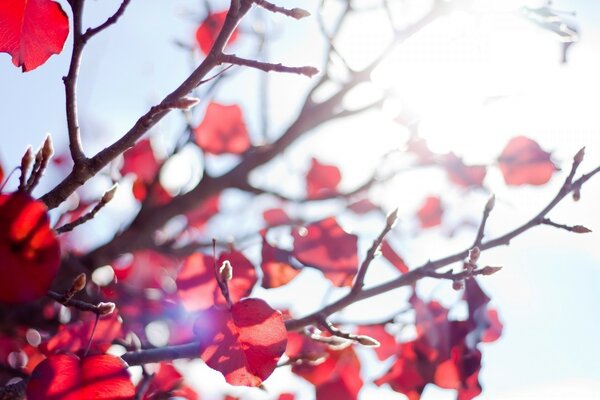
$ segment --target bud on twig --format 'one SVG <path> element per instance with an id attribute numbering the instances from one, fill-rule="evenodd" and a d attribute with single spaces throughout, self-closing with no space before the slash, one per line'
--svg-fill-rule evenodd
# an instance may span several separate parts
<path id="1" fill-rule="evenodd" d="M 34 160 L 34 156 L 33 154 L 32 147 L 28 146 L 23 156 L 22 155 L 21 163 L 20 167 L 21 171 L 19 187 L 19 190 L 24 190 L 26 183 L 26 175 Z"/>
<path id="2" fill-rule="evenodd" d="M 106 204 L 112 200 L 116 192 L 118 185 L 118 183 L 116 183 L 104 193 L 101 199 L 100 203 L 105 204 Z"/>
<path id="3" fill-rule="evenodd" d="M 585 154 L 585 147 L 582 147 L 576 154 L 573 159 L 574 163 L 574 164 L 578 165 L 583 161 Z"/>
<path id="4" fill-rule="evenodd" d="M 380 342 L 373 338 L 369 336 L 365 335 L 357 335 L 355 339 L 357 343 L 367 347 L 380 347 Z"/>
<path id="5" fill-rule="evenodd" d="M 86 284 L 86 275 L 85 273 L 81 273 L 74 279 L 71 290 L 75 293 L 79 292 L 85 288 Z"/>
<path id="6" fill-rule="evenodd" d="M 481 274 L 487 276 L 492 275 L 496 273 L 502 269 L 502 267 L 498 266 L 487 266 L 482 269 L 481 270 Z"/>
<path id="7" fill-rule="evenodd" d="M 293 8 L 290 12 L 289 16 L 290 15 L 293 18 L 298 19 L 298 20 L 303 18 L 308 17 L 311 15 L 309 11 L 299 8 Z"/>
<path id="8" fill-rule="evenodd" d="M 188 110 L 197 105 L 200 101 L 199 99 L 192 97 L 182 97 L 173 103 L 174 107 L 183 110 Z"/>
<path id="9" fill-rule="evenodd" d="M 47 134 L 41 150 L 42 159 L 47 163 L 52 156 L 53 156 L 54 152 L 52 141 L 50 134 Z"/>
<path id="10" fill-rule="evenodd" d="M 219 269 L 219 273 L 222 280 L 226 282 L 232 280 L 233 270 L 232 266 L 228 260 L 225 260 Z"/>
<path id="11" fill-rule="evenodd" d="M 469 263 L 472 264 L 476 264 L 479 259 L 481 252 L 479 247 L 475 246 L 469 252 Z"/>
<path id="12" fill-rule="evenodd" d="M 584 226 L 580 225 L 576 225 L 572 227 L 572 231 L 576 233 L 590 233 L 591 231 L 591 230 Z"/>
<path id="13" fill-rule="evenodd" d="M 461 281 L 453 281 L 452 286 L 452 288 L 456 291 L 458 291 L 464 289 L 464 281 L 460 280 Z"/>
<path id="14" fill-rule="evenodd" d="M 488 200 L 485 206 L 485 211 L 488 213 L 492 211 L 495 205 L 495 195 L 492 195 Z"/>
<path id="15" fill-rule="evenodd" d="M 397 221 L 398 217 L 398 208 L 395 209 L 387 215 L 386 220 L 386 224 L 391 228 L 393 228 L 395 225 Z"/>
<path id="16" fill-rule="evenodd" d="M 101 302 L 97 304 L 98 315 L 103 316 L 112 314 L 116 307 L 115 303 L 109 302 Z"/>

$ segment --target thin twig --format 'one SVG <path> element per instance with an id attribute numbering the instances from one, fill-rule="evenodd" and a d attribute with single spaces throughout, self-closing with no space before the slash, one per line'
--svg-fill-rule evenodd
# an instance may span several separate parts
<path id="1" fill-rule="evenodd" d="M 395 209 L 387 216 L 384 228 L 373 242 L 371 246 L 367 252 L 366 256 L 361 265 L 356 276 L 356 278 L 350 292 L 355 294 L 361 291 L 364 285 L 364 280 L 369 266 L 376 256 L 381 245 L 385 237 L 392 229 L 396 222 L 398 209 Z"/>
<path id="2" fill-rule="evenodd" d="M 95 28 L 88 28 L 83 36 L 83 40 L 86 41 L 95 35 L 112 25 L 115 24 L 124 13 L 126 9 L 130 2 L 130 0 L 123 0 L 116 12 L 103 23 Z"/>
<path id="3" fill-rule="evenodd" d="M 273 63 L 263 62 L 255 60 L 242 58 L 232 54 L 222 54 L 218 56 L 219 63 L 228 63 L 258 69 L 267 72 L 294 73 L 295 74 L 304 75 L 308 77 L 311 77 L 320 71 L 316 68 L 311 66 L 293 67 L 286 66 L 280 63 Z"/>

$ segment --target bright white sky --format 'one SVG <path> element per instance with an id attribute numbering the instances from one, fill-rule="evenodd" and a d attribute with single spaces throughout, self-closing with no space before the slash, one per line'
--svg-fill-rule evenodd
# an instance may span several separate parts
<path id="1" fill-rule="evenodd" d="M 459 12 L 436 22 L 397 49 L 373 76 L 376 86 L 394 92 L 384 110 L 321 128 L 286 153 L 286 163 L 280 162 L 256 182 L 279 182 L 293 170 L 298 170 L 298 185 L 310 154 L 342 166 L 343 186 L 349 189 L 364 179 L 383 153 L 402 144 L 407 135 L 389 120 L 389 115 L 401 110 L 421 118 L 421 133 L 437 151 L 455 151 L 474 164 L 494 159 L 510 137 L 523 134 L 539 141 L 565 170 L 572 156 L 582 145 L 588 148 L 582 170 L 594 168 L 600 160 L 600 128 L 597 108 L 600 103 L 600 56 L 599 5 L 588 1 L 555 1 L 556 9 L 575 10 L 582 41 L 571 48 L 568 66 L 559 64 L 560 43 L 518 15 L 517 8 L 526 2 L 482 0 L 476 15 Z M 481 375 L 485 400 L 544 399 L 597 399 L 600 395 L 600 361 L 598 297 L 600 290 L 600 256 L 597 233 L 578 236 L 540 227 L 515 241 L 510 248 L 485 252 L 481 262 L 507 267 L 500 273 L 483 281 L 507 328 L 499 342 L 484 347 L 484 365 Z M 82 68 L 79 94 L 86 150 L 93 153 L 130 127 L 138 116 L 176 86 L 190 71 L 190 61 L 185 52 L 172 45 L 174 39 L 192 43 L 194 22 L 184 15 L 185 11 L 201 12 L 199 2 L 184 1 L 134 0 L 122 22 L 90 43 Z M 47 131 L 52 132 L 58 147 L 66 142 L 61 77 L 68 68 L 67 54 L 56 56 L 40 68 L 23 76 L 4 53 L 0 57 L 0 159 L 4 167 L 16 166 L 26 144 L 38 145 Z M 507 190 L 498 171 L 492 170 L 485 182 L 499 199 L 488 226 L 491 235 L 504 233 L 540 209 L 560 186 L 561 174 L 545 188 L 520 188 Z M 274 43 L 272 59 L 293 65 L 318 64 L 321 56 L 315 47 L 319 37 L 314 19 L 296 22 L 273 16 L 271 26 L 280 30 L 281 41 Z M 403 219 L 397 239 L 410 266 L 463 249 L 474 233 L 464 229 L 451 239 L 444 239 L 444 229 L 426 233 L 417 240 L 405 240 L 414 229 L 414 223 Z M 432 172 L 399 178 L 377 194 L 377 200 L 391 207 L 404 203 L 404 216 L 409 216 L 424 195 L 445 189 L 443 176 Z M 287 289 L 256 292 L 278 305 L 293 305 L 302 314 L 318 306 L 327 289 L 315 272 L 309 270 Z M 272 75 L 271 138 L 296 114 L 298 96 L 306 89 L 307 78 Z M 349 27 L 340 48 L 354 65 L 360 65 L 388 35 L 373 14 Z M 582 224 L 599 233 L 600 178 L 585 186 L 580 203 L 566 202 L 552 214 L 558 222 Z M 257 109 L 256 72 L 246 71 L 233 77 L 217 98 L 223 102 L 241 102 L 249 116 Z M 488 193 L 462 194 L 448 190 L 449 222 L 479 215 Z M 360 304 L 343 316 L 349 319 L 379 311 L 384 315 L 402 307 L 405 291 Z M 221 377 L 197 363 L 188 372 L 201 390 L 210 392 L 224 385 Z M 285 371 L 278 371 L 265 385 L 275 391 L 306 387 L 299 379 L 290 384 Z M 102 21 L 119 1 L 90 2 L 89 22 Z M 422 288 L 449 303 L 457 296 L 442 283 L 425 283 Z M 399 399 L 403 396 L 387 390 L 367 387 L 361 394 L 361 399 Z M 380 225 L 347 219 L 344 225 L 374 236 Z M 387 368 L 363 351 L 368 376 L 375 376 Z M 453 399 L 453 393 L 428 388 L 423 399 Z M 391 275 L 383 266 L 373 270 L 368 282 L 375 283 Z M 234 49 L 244 55 L 246 46 L 255 46 L 251 38 L 242 39 Z M 179 125 L 170 117 L 158 129 L 165 132 Z M 374 90 L 371 86 L 353 96 L 362 101 Z M 257 132 L 257 118 L 249 118 L 250 129 Z M 252 391 L 251 398 L 269 398 L 261 392 Z M 291 4 L 313 9 L 316 2 Z M 110 217 L 122 215 L 124 211 L 112 209 Z M 296 194 L 293 184 L 283 190 Z M 409 6 L 404 13 L 418 12 Z"/>

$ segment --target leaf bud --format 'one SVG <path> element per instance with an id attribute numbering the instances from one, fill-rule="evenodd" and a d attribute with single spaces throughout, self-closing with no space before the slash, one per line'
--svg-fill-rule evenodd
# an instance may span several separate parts
<path id="1" fill-rule="evenodd" d="M 233 273 L 233 269 L 232 266 L 228 260 L 224 260 L 219 270 L 219 273 L 222 280 L 225 281 L 230 281 L 232 278 Z"/>
<path id="2" fill-rule="evenodd" d="M 113 186 L 104 193 L 101 199 L 101 203 L 105 204 L 111 201 L 113 198 L 116 192 L 118 185 L 118 183 L 115 183 Z"/>
<path id="3" fill-rule="evenodd" d="M 481 252 L 480 248 L 476 246 L 469 251 L 469 263 L 472 264 L 476 264 L 479 259 Z"/>
<path id="4" fill-rule="evenodd" d="M 369 336 L 365 335 L 358 335 L 355 339 L 358 343 L 364 346 L 369 347 L 380 347 L 380 342 L 373 338 Z"/>
<path id="5" fill-rule="evenodd" d="M 495 205 L 495 195 L 492 195 L 488 200 L 485 206 L 485 211 L 488 213 L 492 211 Z"/>
<path id="6" fill-rule="evenodd" d="M 116 307 L 115 303 L 111 302 L 101 302 L 97 304 L 98 315 L 102 316 L 109 315 L 114 311 Z"/>
<path id="7" fill-rule="evenodd" d="M 41 154 L 42 154 L 42 158 L 47 161 L 51 158 L 54 153 L 54 150 L 52 140 L 50 134 L 47 134 L 47 135 L 43 144 Z"/>
<path id="8" fill-rule="evenodd" d="M 487 276 L 492 275 L 496 273 L 502 269 L 502 267 L 498 266 L 486 266 L 481 270 L 481 274 Z"/>
<path id="9" fill-rule="evenodd" d="M 582 147 L 576 154 L 573 159 L 574 163 L 578 165 L 583 161 L 585 154 L 585 147 Z"/>
<path id="10" fill-rule="evenodd" d="M 72 289 L 71 289 L 74 293 L 79 292 L 85 288 L 87 280 L 86 279 L 86 274 L 84 273 L 80 273 L 74 280 L 72 285 Z"/>
<path id="11" fill-rule="evenodd" d="M 572 227 L 572 231 L 576 233 L 590 233 L 591 231 L 591 230 L 584 226 L 580 225 L 576 225 Z"/>
<path id="12" fill-rule="evenodd" d="M 293 8 L 290 13 L 290 16 L 293 18 L 298 19 L 298 20 L 303 18 L 308 17 L 311 15 L 307 10 L 299 8 Z"/>
<path id="13" fill-rule="evenodd" d="M 459 291 L 463 289 L 464 289 L 464 281 L 460 280 L 461 281 L 455 281 L 452 283 L 452 287 L 455 291 Z"/>

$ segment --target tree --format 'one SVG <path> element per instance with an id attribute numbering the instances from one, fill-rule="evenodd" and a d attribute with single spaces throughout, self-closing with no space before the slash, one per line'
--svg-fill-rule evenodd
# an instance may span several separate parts
<path id="1" fill-rule="evenodd" d="M 5 278 L 0 282 L 3 313 L 2 354 L 3 398 L 56 399 L 102 398 L 111 399 L 199 398 L 171 361 L 200 358 L 232 385 L 261 387 L 276 368 L 286 368 L 315 386 L 316 399 L 355 399 L 365 382 L 356 348 L 374 348 L 379 360 L 394 359 L 388 370 L 372 381 L 417 400 L 429 384 L 455 391 L 458 399 L 472 399 L 482 392 L 479 378 L 482 356 L 481 345 L 501 336 L 502 324 L 479 280 L 498 273 L 502 267 L 482 262 L 482 252 L 511 243 L 527 230 L 543 225 L 581 234 L 591 232 L 586 226 L 555 221 L 549 213 L 567 197 L 579 200 L 582 186 L 600 171 L 599 167 L 580 173 L 585 151 L 579 150 L 565 168 L 562 185 L 544 207 L 503 234 L 490 235 L 487 224 L 496 202 L 485 181 L 489 170 L 496 168 L 507 186 L 543 186 L 552 180 L 559 170 L 549 151 L 529 137 L 516 135 L 497 154 L 494 165 L 470 164 L 457 154 L 432 150 L 407 113 L 395 113 L 398 128 L 409 132 L 402 149 L 388 149 L 366 180 L 346 182 L 342 167 L 310 154 L 303 154 L 307 166 L 299 188 L 266 179 L 294 146 L 312 132 L 380 110 L 392 92 L 348 106 L 349 98 L 369 82 L 395 46 L 468 3 L 438 1 L 400 29 L 388 2 L 375 5 L 392 31 L 388 47 L 356 69 L 337 46 L 348 19 L 370 11 L 369 6 L 346 1 L 332 18 L 323 3 L 316 14 L 325 38 L 325 62 L 321 69 L 262 61 L 275 33 L 264 30 L 244 31 L 239 27 L 253 9 L 261 8 L 269 19 L 278 14 L 298 20 L 311 16 L 302 8 L 287 8 L 262 0 L 236 0 L 222 10 L 206 2 L 206 13 L 196 29 L 194 46 L 180 45 L 193 56 L 201 53 L 201 61 L 179 86 L 137 119 L 131 128 L 94 155 L 84 151 L 77 97 L 79 71 L 87 45 L 122 20 L 131 2 L 123 0 L 110 18 L 89 28 L 83 24 L 84 0 L 71 0 L 63 5 L 50 0 L 16 0 L 0 4 L 0 46 L 25 73 L 42 66 L 52 54 L 61 53 L 68 35 L 73 37 L 69 68 L 64 80 L 68 151 L 55 157 L 50 135 L 37 151 L 27 148 L 18 167 L 18 181 L 6 173 L 0 198 L 0 268 Z M 268 80 L 260 76 L 257 135 L 252 133 L 247 112 L 237 104 L 223 104 L 212 97 L 234 73 L 250 69 L 309 77 L 308 89 L 293 120 L 277 133 L 271 126 Z M 452 193 L 464 196 L 473 190 L 489 198 L 479 204 L 481 215 L 474 227 L 453 222 L 453 228 L 470 232 L 469 244 L 445 256 L 412 266 L 399 249 L 406 246 L 396 219 L 412 219 L 416 236 L 440 227 L 451 208 L 445 204 Z M 323 299 L 323 306 L 298 316 L 294 310 L 278 309 L 264 299 L 272 288 L 291 291 L 290 282 L 313 269 L 335 292 L 335 299 Z M 375 195 L 403 174 L 416 174 L 422 170 L 441 171 L 451 189 L 445 194 L 426 181 L 412 189 L 421 203 L 391 207 Z M 341 320 L 340 310 L 399 288 L 407 289 L 390 318 Z M 441 299 L 428 298 L 417 286 L 425 280 L 447 281 L 467 305 L 466 313 L 457 319 Z M 99 220 L 118 195 L 134 199 L 138 205 L 130 220 L 117 228 Z M 178 161 L 204 157 L 203 171 L 186 183 L 174 185 Z M 152 130 L 168 115 L 176 115 L 182 128 L 166 146 L 159 146 L 160 130 Z M 230 52 L 229 47 L 246 35 L 254 35 L 259 48 L 255 57 L 242 58 Z M 38 198 L 32 194 L 49 168 L 67 168 L 61 180 Z M 82 245 L 84 229 L 108 231 L 112 239 L 88 247 Z M 574 42 L 577 32 L 544 20 L 545 27 Z M 127 369 L 141 365 L 143 377 L 134 385 Z M 240 215 L 228 215 L 227 202 L 241 202 Z M 381 280 L 367 282 L 367 274 L 388 267 Z M 412 338 L 401 334 L 400 327 L 409 323 L 415 329 Z M 527 9 L 532 15 L 545 16 L 549 8 Z M 165 337 L 151 333 L 161 326 L 169 332 Z M 94 198 L 93 186 L 104 185 L 102 194 Z M 295 397 L 292 393 L 273 393 L 283 400 Z M 359 227 L 352 233 L 347 229 L 352 220 Z M 336 152 L 346 151 L 338 140 Z"/>

